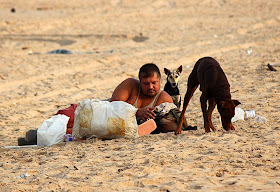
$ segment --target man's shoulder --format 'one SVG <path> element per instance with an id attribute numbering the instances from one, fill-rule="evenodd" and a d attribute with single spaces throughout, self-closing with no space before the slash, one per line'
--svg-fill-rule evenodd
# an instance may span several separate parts
<path id="1" fill-rule="evenodd" d="M 138 90 L 139 80 L 132 78 L 128 78 L 124 80 L 119 86 L 119 88 L 130 91 L 137 90 Z"/>
<path id="2" fill-rule="evenodd" d="M 160 96 L 160 97 L 171 98 L 171 97 L 166 91 L 162 90 Z"/>
<path id="3" fill-rule="evenodd" d="M 173 103 L 172 97 L 166 92 L 167 91 L 162 90 L 159 96 L 158 100 L 157 105 L 161 105 L 159 104 L 166 102 Z"/>
<path id="4" fill-rule="evenodd" d="M 128 78 L 123 81 L 125 81 L 135 83 L 139 83 L 139 80 L 138 80 L 134 78 Z"/>
<path id="5" fill-rule="evenodd" d="M 114 91 L 111 98 L 111 101 L 124 101 L 129 103 L 133 103 L 133 102 L 129 100 L 131 100 L 131 96 L 137 95 L 138 85 L 138 81 L 135 79 L 131 78 L 127 78 L 118 85 Z"/>
<path id="6" fill-rule="evenodd" d="M 128 78 L 126 79 L 121 83 L 126 85 L 130 85 L 134 86 L 139 84 L 139 80 L 138 80 L 134 78 Z"/>

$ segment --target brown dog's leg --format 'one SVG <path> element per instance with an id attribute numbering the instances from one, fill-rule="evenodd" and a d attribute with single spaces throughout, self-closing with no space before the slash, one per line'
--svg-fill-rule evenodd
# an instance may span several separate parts
<path id="1" fill-rule="evenodd" d="M 193 94 L 197 88 L 199 84 L 198 78 L 197 75 L 197 65 L 195 65 L 195 66 L 188 78 L 187 91 L 184 98 L 183 108 L 178 125 L 176 132 L 175 130 L 175 135 L 180 134 L 182 130 L 182 126 L 184 121 L 186 109 L 190 100 L 193 95 Z"/>
<path id="2" fill-rule="evenodd" d="M 183 120 L 185 117 L 185 112 L 188 104 L 191 98 L 191 94 L 189 93 L 188 95 L 188 91 L 190 90 L 188 90 L 184 98 L 183 110 L 182 111 L 181 116 L 180 114 L 179 124 L 177 128 L 177 130 L 175 130 L 175 135 L 180 134 L 181 134 L 183 122 Z"/>
<path id="3" fill-rule="evenodd" d="M 204 93 L 203 92 L 200 98 L 201 106 L 201 107 L 203 115 L 204 123 L 205 132 L 211 132 L 208 118 L 207 103 L 207 99 Z"/>
<path id="4" fill-rule="evenodd" d="M 216 103 L 214 98 L 210 98 L 208 101 L 209 106 L 208 107 L 208 118 L 210 127 L 215 133 L 216 129 L 213 124 L 212 121 L 212 113 L 215 107 Z"/>
<path id="5" fill-rule="evenodd" d="M 184 123 L 185 114 L 188 104 L 196 89 L 198 85 L 195 86 L 191 88 L 188 87 L 187 93 L 185 94 L 183 108 L 181 115 L 180 114 L 179 124 L 176 131 L 175 132 L 176 135 L 181 133 L 182 129 L 183 121 Z M 188 126 L 187 124 L 186 126 Z"/>
<path id="6" fill-rule="evenodd" d="M 235 130 L 235 128 L 231 122 L 230 125 L 230 130 Z"/>

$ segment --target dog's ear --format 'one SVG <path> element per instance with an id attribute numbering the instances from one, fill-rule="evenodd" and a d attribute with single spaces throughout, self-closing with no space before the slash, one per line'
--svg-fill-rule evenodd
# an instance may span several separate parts
<path id="1" fill-rule="evenodd" d="M 226 107 L 226 102 L 225 101 L 221 101 L 218 103 L 219 107 L 224 108 Z"/>
<path id="2" fill-rule="evenodd" d="M 237 106 L 240 104 L 242 104 L 237 100 L 232 100 L 236 107 Z"/>
<path id="3" fill-rule="evenodd" d="M 170 70 L 169 70 L 166 68 L 164 68 L 164 71 L 166 75 L 170 74 Z"/>
<path id="4" fill-rule="evenodd" d="M 178 68 L 176 71 L 178 71 L 176 72 L 180 74 L 182 71 L 182 65 L 179 67 Z"/>

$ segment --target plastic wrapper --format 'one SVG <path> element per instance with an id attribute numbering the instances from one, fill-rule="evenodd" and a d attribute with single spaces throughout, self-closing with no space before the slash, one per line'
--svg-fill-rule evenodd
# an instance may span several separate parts
<path id="1" fill-rule="evenodd" d="M 133 106 L 125 102 L 121 101 L 116 101 L 110 102 L 106 101 L 94 100 L 85 99 L 85 100 L 78 102 L 77 108 L 75 112 L 75 117 L 73 131 L 73 137 L 84 139 L 84 138 L 95 137 L 105 139 L 111 139 L 123 137 L 126 138 L 134 138 L 138 137 L 138 127 L 135 116 L 137 109 Z"/>

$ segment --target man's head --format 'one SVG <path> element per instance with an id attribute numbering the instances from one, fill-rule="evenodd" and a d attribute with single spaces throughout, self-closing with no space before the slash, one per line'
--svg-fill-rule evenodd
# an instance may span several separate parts
<path id="1" fill-rule="evenodd" d="M 148 63 L 146 64 L 145 64 L 140 68 L 138 77 L 139 77 L 140 82 L 142 78 L 146 78 L 154 74 L 155 72 L 160 80 L 161 78 L 161 74 L 159 68 L 157 67 L 158 66 L 152 63 Z"/>
<path id="2" fill-rule="evenodd" d="M 145 64 L 140 68 L 138 76 L 141 84 L 141 88 L 144 95 L 150 97 L 154 97 L 158 93 L 160 89 L 160 86 L 161 74 L 159 69 L 155 64 L 151 63 L 147 63 L 149 64 Z"/>

